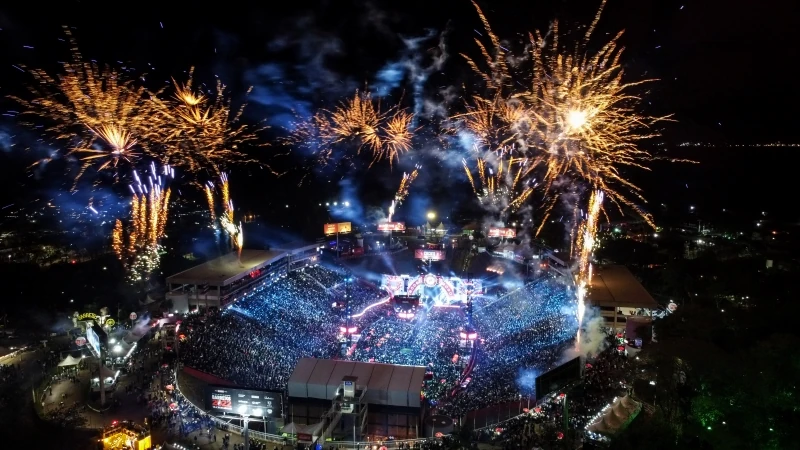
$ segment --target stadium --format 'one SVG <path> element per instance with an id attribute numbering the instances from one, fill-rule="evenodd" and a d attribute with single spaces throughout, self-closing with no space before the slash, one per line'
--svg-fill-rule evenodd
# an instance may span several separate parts
<path id="1" fill-rule="evenodd" d="M 416 438 L 432 432 L 431 416 L 461 417 L 470 412 L 522 398 L 535 402 L 532 374 L 541 374 L 556 365 L 565 350 L 573 345 L 577 329 L 574 294 L 564 277 L 541 259 L 547 256 L 515 254 L 512 245 L 496 238 L 490 248 L 476 249 L 468 236 L 430 238 L 400 237 L 378 244 L 379 235 L 367 235 L 367 251 L 347 258 L 346 239 L 278 250 L 262 251 L 244 250 L 240 264 L 232 253 L 168 278 L 175 310 L 190 313 L 180 327 L 179 357 L 185 370 L 209 384 L 280 393 L 285 400 L 281 416 L 265 429 L 275 432 L 288 426 L 304 437 L 354 440 Z M 355 386 L 352 397 L 342 397 L 346 386 Z M 211 310 L 213 314 L 190 314 L 199 310 Z"/>

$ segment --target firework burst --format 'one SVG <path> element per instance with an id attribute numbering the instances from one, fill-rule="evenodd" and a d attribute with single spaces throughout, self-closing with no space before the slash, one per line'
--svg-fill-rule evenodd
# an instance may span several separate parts
<path id="1" fill-rule="evenodd" d="M 313 150 L 316 161 L 319 166 L 325 166 L 338 159 L 336 149 L 349 143 L 355 147 L 355 155 L 346 154 L 341 158 L 352 162 L 353 156 L 360 155 L 364 150 L 371 154 L 369 166 L 386 159 L 390 164 L 399 159 L 401 154 L 411 149 L 411 143 L 414 133 L 412 129 L 413 115 L 398 106 L 394 106 L 385 111 L 381 111 L 380 104 L 373 100 L 370 93 L 356 91 L 355 95 L 332 110 L 321 110 L 309 120 L 297 123 L 289 140 L 291 144 L 307 146 Z"/>
<path id="2" fill-rule="evenodd" d="M 137 87 L 132 79 L 128 79 L 126 74 L 107 67 L 102 67 L 92 62 L 85 62 L 69 29 L 65 26 L 64 30 L 72 47 L 72 59 L 62 64 L 63 72 L 54 78 L 42 69 L 29 69 L 36 83 L 31 88 L 32 100 L 13 97 L 25 107 L 23 114 L 38 117 L 48 123 L 44 128 L 46 133 L 69 143 L 70 149 L 67 153 L 74 154 L 83 164 L 76 178 L 80 178 L 90 166 L 99 171 L 115 169 L 121 164 L 133 165 L 140 155 L 153 153 L 148 143 L 156 140 L 163 116 L 156 112 L 158 108 L 150 99 L 152 94 L 143 87 Z M 30 121 L 29 126 L 38 126 Z"/>
<path id="3" fill-rule="evenodd" d="M 562 45 L 557 21 L 545 35 L 539 32 L 529 34 L 527 65 L 511 67 L 507 60 L 510 52 L 503 47 L 480 8 L 475 6 L 488 37 L 488 43 L 475 39 L 483 59 L 474 59 L 465 55 L 468 64 L 485 83 L 485 93 L 472 95 L 468 102 L 466 112 L 452 118 L 475 139 L 475 150 L 482 153 L 510 153 L 511 157 L 525 159 L 530 169 L 521 175 L 523 179 L 541 171 L 542 191 L 545 197 L 543 218 L 537 234 L 561 196 L 556 186 L 561 178 L 584 183 L 592 190 L 601 190 L 617 208 L 628 207 L 652 225 L 652 217 L 636 204 L 644 201 L 639 188 L 622 175 L 621 168 L 626 166 L 647 169 L 646 163 L 655 158 L 638 146 L 639 142 L 657 135 L 652 126 L 669 117 L 650 117 L 637 112 L 640 98 L 632 93 L 639 86 L 654 80 L 623 81 L 624 72 L 620 62 L 622 50 L 618 43 L 622 33 L 618 34 L 594 53 L 588 50 L 588 45 L 605 5 L 603 1 L 591 24 L 578 42 L 571 46 Z M 510 164 L 503 159 L 479 156 L 495 172 L 499 172 Z M 478 191 L 470 174 L 473 190 Z"/>
<path id="4" fill-rule="evenodd" d="M 266 144 L 258 139 L 258 134 L 263 128 L 254 128 L 242 123 L 241 118 L 246 104 L 233 111 L 231 107 L 231 102 L 226 92 L 226 86 L 218 81 L 213 94 L 206 95 L 194 87 L 193 78 L 193 69 L 190 69 L 187 81 L 182 84 L 173 80 L 175 88 L 173 96 L 166 100 L 154 99 L 158 112 L 164 119 L 160 121 L 163 149 L 160 158 L 165 162 L 192 174 L 208 169 L 219 176 L 226 165 L 258 162 L 247 157 L 240 149 L 245 146 L 262 147 Z"/>
<path id="5" fill-rule="evenodd" d="M 621 168 L 626 166 L 649 170 L 645 164 L 654 159 L 646 150 L 639 148 L 640 141 L 657 136 L 652 127 L 669 117 L 650 117 L 636 112 L 641 98 L 631 93 L 633 88 L 655 80 L 623 81 L 624 71 L 619 62 L 623 51 L 618 42 L 623 33 L 618 34 L 593 54 L 586 49 L 604 6 L 604 1 L 582 39 L 571 52 L 558 46 L 558 23 L 554 24 L 550 43 L 538 32 L 531 36 L 533 64 L 542 69 L 530 94 L 540 106 L 535 110 L 536 124 L 533 141 L 543 152 L 539 159 L 546 169 L 543 178 L 545 190 L 552 193 L 553 184 L 562 176 L 583 180 L 593 192 L 599 190 L 622 211 L 623 205 L 634 211 L 652 226 L 652 216 L 636 204 L 645 201 L 638 187 L 622 175 Z M 554 192 L 552 203 L 558 198 L 558 193 Z"/>
<path id="6" fill-rule="evenodd" d="M 525 158 L 516 158 L 512 157 L 504 158 L 495 154 L 485 157 L 477 156 L 475 166 L 478 177 L 473 176 L 473 170 L 466 159 L 462 159 L 462 164 L 473 191 L 483 206 L 501 212 L 513 212 L 519 209 L 533 193 L 536 186 L 535 180 L 528 177 L 534 166 Z"/>
<path id="7" fill-rule="evenodd" d="M 168 180 L 174 178 L 174 169 L 165 165 L 161 173 L 157 172 L 155 164 L 151 164 L 147 182 L 142 182 L 137 172 L 133 171 L 135 183 L 129 186 L 132 193 L 130 217 L 128 227 L 118 218 L 112 233 L 112 248 L 126 270 L 130 281 L 135 283 L 146 282 L 160 264 L 160 243 L 165 234 L 165 229 L 169 213 L 169 203 L 171 191 L 167 186 Z"/>

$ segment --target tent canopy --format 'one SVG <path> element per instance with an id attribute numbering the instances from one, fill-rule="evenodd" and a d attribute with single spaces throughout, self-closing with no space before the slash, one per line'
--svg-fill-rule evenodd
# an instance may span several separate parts
<path id="1" fill-rule="evenodd" d="M 68 355 L 65 359 L 60 362 L 59 361 L 58 367 L 62 367 L 73 366 L 79 364 L 81 360 L 80 358 L 76 358 L 71 355 Z"/>
<path id="2" fill-rule="evenodd" d="M 623 429 L 637 416 L 641 409 L 641 403 L 634 400 L 627 396 L 615 399 L 613 403 L 604 409 L 600 415 L 591 423 L 586 428 L 587 430 L 596 433 L 606 435 L 612 435 Z"/>

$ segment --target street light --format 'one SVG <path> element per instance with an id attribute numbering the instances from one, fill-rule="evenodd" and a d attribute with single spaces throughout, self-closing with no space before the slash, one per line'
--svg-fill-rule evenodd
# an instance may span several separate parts
<path id="1" fill-rule="evenodd" d="M 427 213 L 427 218 L 428 220 L 432 220 L 436 218 L 436 213 L 432 211 L 431 211 Z"/>

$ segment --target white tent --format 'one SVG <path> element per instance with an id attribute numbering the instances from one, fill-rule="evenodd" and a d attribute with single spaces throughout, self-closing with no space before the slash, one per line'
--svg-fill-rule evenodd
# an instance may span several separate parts
<path id="1" fill-rule="evenodd" d="M 637 416 L 641 409 L 642 404 L 627 396 L 616 398 L 613 403 L 605 408 L 586 428 L 589 432 L 605 435 L 612 435 L 623 429 Z"/>
<path id="2" fill-rule="evenodd" d="M 73 366 L 79 364 L 81 360 L 80 358 L 76 358 L 71 355 L 69 355 L 57 365 L 59 366 L 57 367 L 62 367 Z"/>

